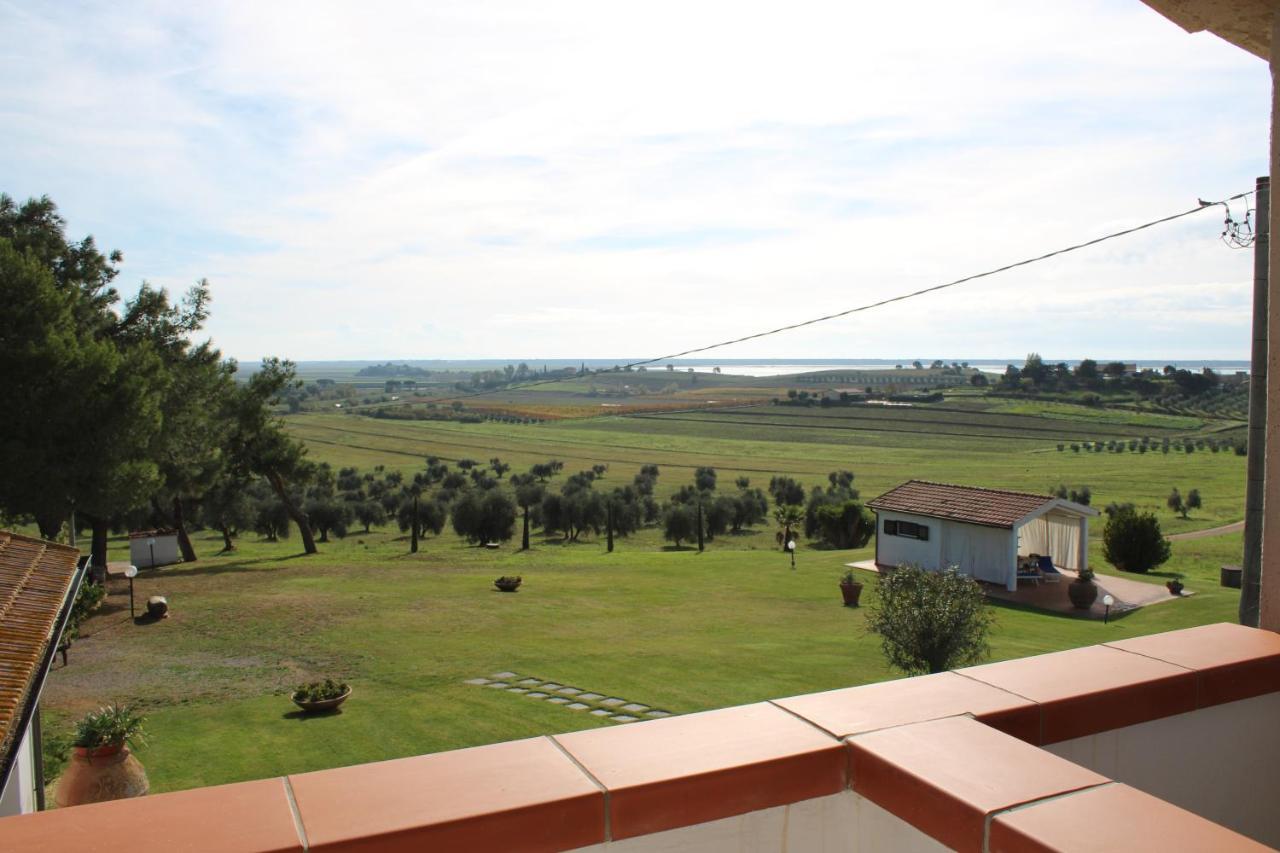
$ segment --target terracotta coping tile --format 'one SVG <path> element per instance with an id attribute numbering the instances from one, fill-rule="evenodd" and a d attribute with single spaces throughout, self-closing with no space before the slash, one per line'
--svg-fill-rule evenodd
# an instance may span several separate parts
<path id="1" fill-rule="evenodd" d="M 1197 671 L 1199 708 L 1253 697 L 1280 690 L 1280 634 L 1230 623 L 1220 623 L 1107 643 L 1110 647 L 1160 660 Z"/>
<path id="2" fill-rule="evenodd" d="M 866 733 L 848 740 L 852 755 L 853 790 L 915 826 L 941 843 L 960 851 L 982 851 L 987 815 L 1013 806 L 1106 782 L 1107 778 L 966 717 L 952 717 Z"/>
<path id="3" fill-rule="evenodd" d="M 139 849 L 179 851 L 186 853 L 275 853 L 279 851 L 302 851 L 283 779 L 275 778 L 78 806 L 0 819 L 0 849 L 10 853 L 33 851 L 89 851 L 96 853 L 136 853 Z"/>
<path id="4" fill-rule="evenodd" d="M 1262 851 L 1271 849 L 1224 827 L 1136 789 L 1119 783 L 1082 791 L 999 815 L 991 823 L 989 845 L 990 853 L 1048 853 L 1052 851 L 1125 851 L 1129 853 L 1178 853 L 1182 851 Z"/>
<path id="5" fill-rule="evenodd" d="M 1186 668 L 1106 646 L 1092 646 L 962 669 L 957 673 L 1036 701 L 1041 706 L 1042 744 L 1049 744 L 1194 710 L 1196 706 L 1196 674 Z"/>
<path id="6" fill-rule="evenodd" d="M 616 728 L 590 730 L 556 736 L 556 740 L 608 790 L 612 838 L 620 839 L 709 821 L 839 792 L 847 786 L 847 756 L 843 744 L 770 703 L 757 704 L 649 721 Z"/>
<path id="7" fill-rule="evenodd" d="M 511 850 L 544 851 L 569 849 L 604 841 L 604 794 L 548 738 L 536 738 L 289 776 L 310 849 L 332 851 L 465 850 L 474 853 Z"/>
<path id="8" fill-rule="evenodd" d="M 775 703 L 838 737 L 846 737 L 882 728 L 968 713 L 992 727 L 1033 743 L 1039 740 L 1040 713 L 1036 703 L 994 687 L 950 672 L 946 672 L 774 700 Z"/>

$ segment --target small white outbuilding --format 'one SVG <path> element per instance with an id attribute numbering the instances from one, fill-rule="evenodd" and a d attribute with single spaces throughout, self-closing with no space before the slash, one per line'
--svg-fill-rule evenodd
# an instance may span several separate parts
<path id="1" fill-rule="evenodd" d="M 134 531 L 129 534 L 130 550 L 130 564 L 139 567 L 151 568 L 182 562 L 176 530 L 148 530 L 146 531 Z"/>
<path id="2" fill-rule="evenodd" d="M 1099 514 L 1093 508 L 1049 495 L 911 480 L 872 500 L 868 505 L 877 515 L 876 564 L 885 568 L 908 563 L 933 571 L 951 567 L 978 580 L 1004 585 L 1010 592 L 1017 589 L 1018 558 L 1034 554 L 1051 557 L 1054 566 L 1077 571 L 1088 567 L 1088 519 Z"/>

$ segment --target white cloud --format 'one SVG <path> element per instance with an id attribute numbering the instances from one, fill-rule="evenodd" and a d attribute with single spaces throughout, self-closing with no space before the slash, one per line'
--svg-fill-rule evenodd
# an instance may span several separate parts
<path id="1" fill-rule="evenodd" d="M 0 6 L 10 46 L 0 61 L 0 120 L 12 131 L 0 159 L 0 188 L 16 195 L 50 193 L 72 225 L 126 251 L 125 277 L 178 287 L 206 275 L 216 287 L 212 334 L 228 353 L 247 358 L 276 353 L 300 359 L 410 357 L 641 357 L 679 350 L 944 281 L 1192 205 L 1194 198 L 1245 190 L 1265 167 L 1268 75 L 1264 64 L 1208 36 L 1188 36 L 1138 2 L 933 4 L 903 11 L 865 3 L 469 3 L 167 5 L 138 3 L 28 9 Z M 1249 257 L 1215 243 L 1216 213 L 946 293 L 726 351 L 724 357 L 896 356 L 923 351 L 957 357 L 1018 355 L 1242 356 L 1247 353 Z"/>

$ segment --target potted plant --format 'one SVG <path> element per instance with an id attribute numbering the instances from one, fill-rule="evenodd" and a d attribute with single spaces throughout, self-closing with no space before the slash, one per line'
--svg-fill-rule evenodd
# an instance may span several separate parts
<path id="1" fill-rule="evenodd" d="M 352 693 L 350 686 L 344 682 L 337 682 L 327 677 L 323 682 L 319 681 L 299 685 L 291 695 L 292 701 L 306 713 L 311 713 L 332 710 L 342 704 Z"/>
<path id="2" fill-rule="evenodd" d="M 1179 576 L 1175 576 L 1172 580 L 1167 581 L 1166 585 L 1171 595 L 1180 596 L 1184 588 Z"/>
<path id="3" fill-rule="evenodd" d="M 55 802 L 60 807 L 146 795 L 149 789 L 149 782 L 144 769 L 129 749 L 129 745 L 139 747 L 144 741 L 143 724 L 144 718 L 127 705 L 112 704 L 85 715 L 77 724 L 71 757 L 55 788 Z"/>
<path id="4" fill-rule="evenodd" d="M 504 592 L 515 592 L 522 582 L 522 577 L 518 576 L 501 576 L 493 582 L 498 590 Z"/>
<path id="5" fill-rule="evenodd" d="M 851 607 L 858 607 L 860 596 L 864 585 L 860 581 L 856 580 L 852 570 L 847 570 L 841 578 L 840 585 L 844 606 Z"/>
<path id="6" fill-rule="evenodd" d="M 1095 574 L 1091 569 L 1085 568 L 1079 572 L 1077 578 L 1068 585 L 1067 590 L 1069 598 L 1076 609 L 1088 609 L 1092 606 L 1098 595 L 1098 589 L 1094 581 Z"/>

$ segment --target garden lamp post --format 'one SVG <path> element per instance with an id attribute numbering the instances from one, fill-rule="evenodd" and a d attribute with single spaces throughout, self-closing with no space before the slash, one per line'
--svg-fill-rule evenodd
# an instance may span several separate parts
<path id="1" fill-rule="evenodd" d="M 789 553 L 790 553 L 791 567 L 792 571 L 796 568 L 795 561 L 796 539 L 788 539 L 786 546 Z"/>
<path id="2" fill-rule="evenodd" d="M 1104 624 L 1107 624 L 1109 617 L 1109 611 L 1115 600 L 1111 594 L 1106 594 L 1103 598 L 1103 603 L 1105 608 L 1104 613 Z"/>
<path id="3" fill-rule="evenodd" d="M 135 565 L 129 565 L 125 570 L 125 576 L 129 579 L 130 593 L 130 601 L 131 619 L 136 619 L 135 609 L 134 588 L 134 579 L 139 571 Z"/>

